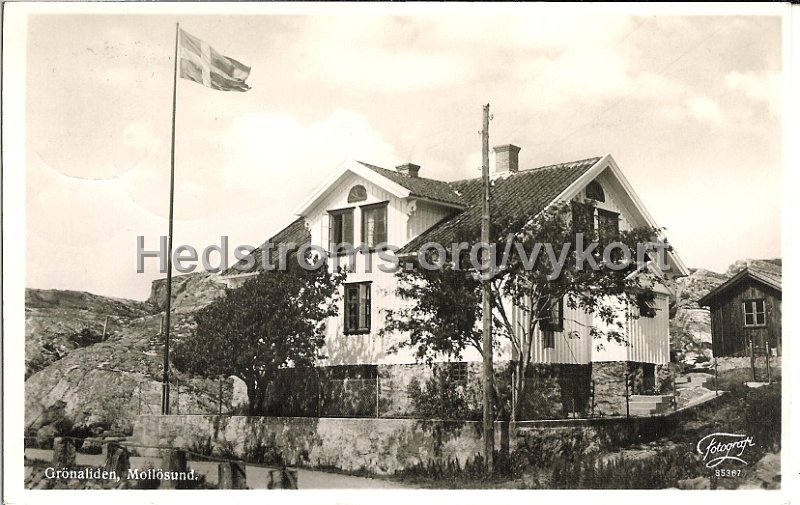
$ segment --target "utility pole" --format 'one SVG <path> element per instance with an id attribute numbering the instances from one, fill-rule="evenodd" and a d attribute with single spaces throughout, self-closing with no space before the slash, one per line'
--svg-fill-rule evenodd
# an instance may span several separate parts
<path id="1" fill-rule="evenodd" d="M 483 106 L 482 149 L 482 185 L 483 191 L 481 229 L 481 241 L 483 245 L 482 271 L 482 339 L 483 361 L 483 426 L 485 466 L 486 475 L 490 477 L 493 473 L 494 436 L 492 391 L 493 387 L 493 352 L 491 328 L 490 257 L 489 249 L 490 233 L 490 212 L 489 205 L 490 191 L 489 168 L 489 103 Z"/>

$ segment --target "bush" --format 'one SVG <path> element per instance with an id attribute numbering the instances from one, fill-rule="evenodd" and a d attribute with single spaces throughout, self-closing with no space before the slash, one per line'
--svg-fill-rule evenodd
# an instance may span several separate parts
<path id="1" fill-rule="evenodd" d="M 245 447 L 244 456 L 244 460 L 251 463 L 282 466 L 284 463 L 284 459 L 275 441 L 275 435 L 273 432 L 267 441 L 258 440 Z"/>
<path id="2" fill-rule="evenodd" d="M 481 411 L 470 404 L 469 399 L 474 393 L 469 382 L 465 385 L 460 382 L 453 380 L 451 375 L 443 368 L 435 367 L 431 378 L 422 385 L 417 378 L 412 379 L 407 388 L 407 393 L 412 403 L 414 415 L 423 419 L 476 420 L 481 419 Z"/>
<path id="3" fill-rule="evenodd" d="M 693 447 L 687 444 L 664 451 L 654 456 L 640 459 L 630 459 L 623 456 L 605 459 L 595 458 L 578 458 L 558 457 L 550 462 L 550 472 L 542 484 L 554 489 L 662 489 L 675 487 L 680 480 L 703 474 L 705 469 L 698 455 L 693 452 Z"/>
<path id="4" fill-rule="evenodd" d="M 396 475 L 402 479 L 429 479 L 439 481 L 457 481 L 467 483 L 486 480 L 484 469 L 485 461 L 479 453 L 475 458 L 469 459 L 462 464 L 457 458 L 445 460 L 434 459 L 424 462 L 420 461 L 414 465 L 398 471 Z M 501 451 L 494 451 L 494 474 L 491 479 L 508 479 L 511 475 L 511 463 L 508 457 Z"/>
<path id="5" fill-rule="evenodd" d="M 214 445 L 210 436 L 199 439 L 194 441 L 189 447 L 189 451 L 204 456 L 211 456 L 214 449 Z"/>

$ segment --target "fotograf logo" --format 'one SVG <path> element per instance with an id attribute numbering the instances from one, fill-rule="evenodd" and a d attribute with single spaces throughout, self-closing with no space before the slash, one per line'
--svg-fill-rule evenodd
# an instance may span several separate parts
<path id="1" fill-rule="evenodd" d="M 753 437 L 742 434 L 724 433 L 712 433 L 702 438 L 697 444 L 697 452 L 702 455 L 707 468 L 714 468 L 727 460 L 737 461 L 745 465 L 749 464 L 742 457 L 747 448 L 755 445 L 753 442 Z"/>

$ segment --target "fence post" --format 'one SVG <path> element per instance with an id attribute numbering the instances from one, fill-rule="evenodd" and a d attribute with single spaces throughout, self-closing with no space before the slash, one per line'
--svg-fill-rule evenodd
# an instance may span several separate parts
<path id="1" fill-rule="evenodd" d="M 624 376 L 625 386 L 625 390 L 626 412 L 626 418 L 630 418 L 629 403 L 629 389 L 628 391 L 629 383 L 629 372 L 626 371 Z"/>
<path id="2" fill-rule="evenodd" d="M 379 375 L 377 375 L 376 378 L 376 418 L 379 418 L 379 410 L 380 392 L 380 388 Z"/>
<path id="3" fill-rule="evenodd" d="M 141 385 L 141 381 L 138 385 L 138 415 L 141 415 L 142 398 Z"/>
<path id="4" fill-rule="evenodd" d="M 765 351 L 766 369 L 768 380 L 768 384 L 771 384 L 771 378 L 770 355 L 770 350 L 769 341 L 768 339 L 765 343 Z"/>
<path id="5" fill-rule="evenodd" d="M 180 383 L 178 378 L 176 376 L 176 389 L 175 393 L 176 407 L 176 415 L 180 415 Z"/>
<path id="6" fill-rule="evenodd" d="M 105 316 L 105 321 L 103 326 L 103 330 L 102 341 L 105 341 L 107 337 L 107 329 L 109 321 L 109 316 Z"/>
<path id="7" fill-rule="evenodd" d="M 221 416 L 222 414 L 222 377 L 220 374 L 219 379 L 219 384 L 218 405 L 218 415 Z"/>
<path id="8" fill-rule="evenodd" d="M 752 337 L 749 340 L 749 345 L 751 361 L 752 379 L 754 383 L 756 380 L 755 359 L 754 356 L 754 349 Z"/>
<path id="9" fill-rule="evenodd" d="M 219 489 L 246 489 L 246 478 L 245 465 L 239 462 L 229 461 L 230 462 L 219 463 L 218 470 L 218 485 Z"/>
<path id="10" fill-rule="evenodd" d="M 186 452 L 180 449 L 165 449 L 162 458 L 162 469 L 166 472 L 183 472 L 187 471 L 187 467 Z M 169 479 L 170 480 L 161 480 L 161 489 L 177 489 L 183 485 L 182 481 Z"/>
<path id="11" fill-rule="evenodd" d="M 75 467 L 76 453 L 75 445 L 73 440 L 69 438 L 59 437 L 55 437 L 53 443 L 53 467 L 58 470 L 65 468 L 70 469 Z"/>
<path id="12" fill-rule="evenodd" d="M 267 486 L 268 489 L 298 489 L 297 484 L 297 470 L 289 470 L 284 467 L 282 469 L 276 470 L 269 470 L 268 472 L 269 480 Z"/>
<path id="13" fill-rule="evenodd" d="M 114 471 L 119 476 L 126 476 L 130 467 L 129 454 L 126 448 L 116 443 L 113 442 L 105 444 L 106 459 L 105 462 L 104 469 L 108 471 Z"/>
<path id="14" fill-rule="evenodd" d="M 718 391 L 719 393 L 718 386 L 718 364 L 717 359 L 718 358 L 714 357 L 714 367 L 715 375 L 714 379 L 715 389 L 715 396 L 718 396 Z"/>

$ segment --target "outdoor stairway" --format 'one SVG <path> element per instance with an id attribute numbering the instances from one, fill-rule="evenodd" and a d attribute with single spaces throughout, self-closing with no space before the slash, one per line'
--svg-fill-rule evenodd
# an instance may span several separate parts
<path id="1" fill-rule="evenodd" d="M 686 375 L 675 379 L 675 390 L 683 389 L 703 387 L 707 389 L 714 389 L 714 378 L 711 374 L 701 373 L 690 373 Z"/>
<path id="2" fill-rule="evenodd" d="M 629 411 L 631 416 L 647 416 L 667 413 L 672 411 L 672 401 L 675 395 L 670 394 L 666 395 L 631 395 L 629 398 Z"/>

